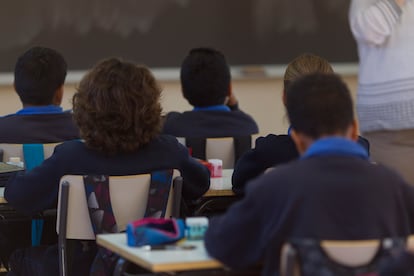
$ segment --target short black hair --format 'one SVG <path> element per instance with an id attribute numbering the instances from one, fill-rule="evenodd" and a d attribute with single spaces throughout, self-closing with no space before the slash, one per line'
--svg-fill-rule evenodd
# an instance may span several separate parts
<path id="1" fill-rule="evenodd" d="M 329 135 L 345 133 L 354 120 L 353 101 L 349 90 L 347 86 L 337 74 L 328 74 L 314 73 L 302 77 L 292 82 L 288 88 L 286 106 L 289 119 L 293 129 L 314 139 L 320 138 L 325 135 Z"/>
<path id="2" fill-rule="evenodd" d="M 224 103 L 229 91 L 231 78 L 230 69 L 223 54 L 215 49 L 209 48 L 194 48 L 189 53 L 182 63 L 180 75 L 183 95 L 191 105 L 201 107 L 224 104 Z"/>
<path id="3" fill-rule="evenodd" d="M 52 104 L 54 94 L 58 88 L 64 84 L 67 72 L 67 64 L 62 55 L 55 50 L 43 47 L 33 47 L 22 54 L 18 59 L 15 66 L 14 75 L 14 83 L 16 91 L 19 96 L 22 104 L 41 105 L 47 105 Z"/>

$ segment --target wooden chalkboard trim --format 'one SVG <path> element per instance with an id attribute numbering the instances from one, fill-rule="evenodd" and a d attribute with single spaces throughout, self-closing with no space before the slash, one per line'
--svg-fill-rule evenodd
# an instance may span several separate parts
<path id="1" fill-rule="evenodd" d="M 284 63 L 279 65 L 257 65 L 235 66 L 231 67 L 231 72 L 233 80 L 248 79 L 259 79 L 279 78 L 283 77 L 286 66 Z M 179 68 L 155 68 L 151 69 L 157 79 L 161 81 L 175 81 L 179 80 Z M 358 73 L 358 64 L 354 63 L 333 63 L 334 71 L 342 76 L 355 75 Z M 86 71 L 69 71 L 66 80 L 66 84 L 78 83 Z M 13 73 L 0 73 L 0 85 L 13 85 Z"/>

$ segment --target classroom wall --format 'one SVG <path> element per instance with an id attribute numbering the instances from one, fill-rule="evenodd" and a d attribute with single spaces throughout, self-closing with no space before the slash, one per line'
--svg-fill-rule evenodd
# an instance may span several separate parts
<path id="1" fill-rule="evenodd" d="M 261 135 L 265 135 L 269 133 L 285 133 L 289 124 L 281 101 L 282 83 L 282 78 L 261 78 L 259 79 L 245 79 L 233 80 L 232 84 L 234 92 L 239 100 L 239 105 L 242 110 L 253 116 L 258 123 Z M 191 106 L 182 98 L 179 81 L 160 81 L 163 88 L 162 100 L 162 104 L 164 112 L 175 111 L 182 111 L 191 109 Z M 4 115 L 12 113 L 21 108 L 21 104 L 17 95 L 14 91 L 12 85 L 2 85 L 0 88 L 0 115 Z M 65 109 L 71 109 L 71 98 L 75 90 L 76 84 L 67 84 L 65 87 L 65 93 L 62 105 Z M 344 80 L 346 81 L 355 97 L 356 86 L 357 82 L 355 75 L 344 76 Z"/>

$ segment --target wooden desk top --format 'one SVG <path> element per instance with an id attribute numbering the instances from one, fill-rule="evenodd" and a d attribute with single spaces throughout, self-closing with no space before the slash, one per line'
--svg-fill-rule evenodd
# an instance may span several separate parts
<path id="1" fill-rule="evenodd" d="M 210 197 L 231 196 L 235 196 L 235 194 L 231 189 L 223 190 L 214 190 L 210 189 L 202 196 L 205 197 Z"/>
<path id="2" fill-rule="evenodd" d="M 197 246 L 195 249 L 185 250 L 151 250 L 128 246 L 126 242 L 126 233 L 120 233 L 118 234 L 105 234 L 97 235 L 97 244 L 106 248 L 118 254 L 122 257 L 140 266 L 153 272 L 184 271 L 193 270 L 210 269 L 221 268 L 224 266 L 219 262 L 207 255 L 204 245 L 204 241 L 186 241 L 182 244 Z"/>
<path id="3" fill-rule="evenodd" d="M 5 189 L 4 187 L 0 187 L 0 204 L 4 204 L 7 203 L 6 199 L 4 197 L 4 189 Z"/>

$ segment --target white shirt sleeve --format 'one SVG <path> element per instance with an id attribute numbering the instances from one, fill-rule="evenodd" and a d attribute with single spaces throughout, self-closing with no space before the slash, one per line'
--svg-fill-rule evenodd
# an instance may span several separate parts
<path id="1" fill-rule="evenodd" d="M 351 30 L 356 40 L 375 45 L 380 45 L 384 44 L 393 31 L 396 24 L 398 24 L 402 11 L 401 7 L 397 5 L 394 0 L 352 0 L 349 17 Z"/>

